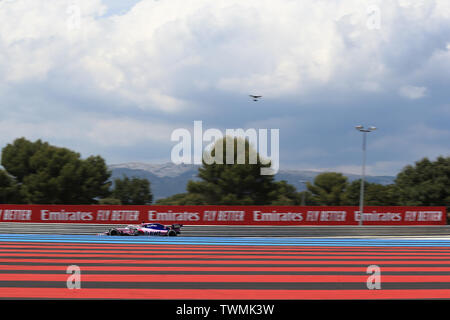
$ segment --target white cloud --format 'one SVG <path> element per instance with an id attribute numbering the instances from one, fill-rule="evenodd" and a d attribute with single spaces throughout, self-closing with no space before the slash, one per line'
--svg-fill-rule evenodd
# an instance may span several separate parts
<path id="1" fill-rule="evenodd" d="M 69 117 L 64 121 L 54 121 L 53 119 L 43 120 L 36 122 L 25 121 L 17 119 L 0 120 L 0 135 L 5 142 L 11 142 L 15 139 L 23 136 L 31 140 L 42 139 L 46 141 L 60 141 L 80 140 L 92 145 L 96 145 L 100 147 L 108 146 L 117 147 L 124 147 L 137 146 L 141 144 L 156 143 L 163 143 L 170 140 L 171 133 L 177 126 L 172 123 L 166 123 L 156 120 L 141 120 L 129 118 L 106 118 L 102 119 L 99 115 L 94 114 L 90 114 L 90 116 L 84 117 L 77 116 L 73 117 Z"/>
<path id="2" fill-rule="evenodd" d="M 405 127 L 402 127 L 400 132 L 391 132 L 387 135 L 382 137 L 378 137 L 371 142 L 370 149 L 374 152 L 385 152 L 385 155 L 393 161 L 401 156 L 405 158 L 408 163 L 411 163 L 425 157 L 433 158 L 441 155 L 445 156 L 449 155 L 448 141 L 450 140 L 450 130 L 447 128 L 434 128 L 428 125 L 420 124 L 412 124 Z"/>
<path id="3" fill-rule="evenodd" d="M 411 163 L 407 161 L 379 161 L 366 164 L 365 170 L 365 174 L 368 176 L 384 175 L 389 176 L 395 176 L 402 168 Z M 362 165 L 350 165 L 341 165 L 333 167 L 329 167 L 317 169 L 317 168 L 313 169 L 313 170 L 325 172 L 339 172 L 349 174 L 358 175 L 362 175 Z"/>
<path id="4" fill-rule="evenodd" d="M 104 119 L 91 124 L 86 136 L 97 143 L 104 146 L 113 146 L 120 147 L 138 145 L 141 143 L 162 142 L 169 141 L 171 133 L 175 129 L 173 125 L 162 124 L 151 121 L 140 121 L 132 119 Z"/>
<path id="5" fill-rule="evenodd" d="M 415 6 L 404 0 L 400 5 L 383 0 L 379 6 L 382 19 L 381 30 L 375 31 L 367 29 L 367 6 L 356 0 L 338 4 L 328 1 L 295 2 L 286 0 L 275 3 L 271 1 L 251 0 L 244 2 L 236 0 L 219 0 L 212 3 L 204 0 L 141 1 L 124 15 L 101 17 L 107 9 L 100 0 L 55 1 L 50 3 L 40 0 L 18 0 L 5 3 L 0 7 L 0 45 L 7 62 L 0 65 L 6 71 L 6 81 L 15 82 L 34 80 L 43 82 L 52 72 L 64 72 L 70 86 L 92 86 L 101 94 L 110 94 L 126 99 L 144 109 L 151 108 L 171 112 L 190 106 L 178 93 L 179 85 L 196 90 L 198 83 L 205 83 L 205 73 L 210 87 L 234 93 L 245 93 L 257 89 L 273 96 L 288 94 L 308 94 L 311 90 L 325 86 L 349 90 L 355 86 L 371 92 L 382 92 L 381 83 L 390 72 L 387 59 L 397 44 L 389 44 L 391 39 L 402 37 L 398 20 L 404 17 L 402 10 L 415 10 Z M 437 19 L 429 22 L 427 10 L 422 14 L 417 10 L 414 20 L 416 30 L 429 31 L 446 13 L 433 12 Z M 415 100 L 425 95 L 425 87 L 405 86 L 398 92 L 404 96 Z M 68 28 L 75 19 L 76 11 L 67 9 L 74 5 L 80 8 L 79 28 Z M 402 80 L 403 75 L 397 74 L 390 81 Z"/>
<path id="6" fill-rule="evenodd" d="M 377 112 L 380 122 L 388 118 L 386 111 L 401 97 L 419 101 L 425 97 L 441 99 L 436 105 L 446 104 L 445 93 L 435 88 L 449 80 L 450 48 L 446 35 L 450 30 L 450 2 L 446 0 L 412 1 L 376 0 L 380 16 L 380 28 L 368 29 L 368 3 L 359 0 L 337 1 L 205 0 L 131 1 L 116 15 L 107 10 L 107 0 L 17 0 L 0 2 L 0 110 L 3 115 L 0 142 L 7 142 L 18 133 L 32 137 L 41 135 L 47 139 L 71 139 L 81 146 L 86 141 L 113 147 L 115 143 L 125 146 L 145 140 L 163 142 L 173 122 L 178 121 L 177 127 L 188 126 L 200 115 L 213 115 L 226 104 L 227 117 L 219 118 L 220 126 L 231 122 L 265 128 L 280 128 L 281 139 L 290 139 L 285 145 L 298 140 L 295 129 L 298 119 L 305 128 L 307 119 L 316 119 L 318 125 L 308 125 L 315 129 L 325 121 L 361 121 L 350 110 L 356 110 L 353 104 L 377 97 L 384 103 Z M 333 146 L 317 133 L 308 136 L 303 149 L 308 151 L 308 161 L 316 155 L 321 161 Z M 258 112 L 244 108 L 239 99 L 253 92 L 264 96 L 270 104 L 258 104 Z M 410 146 L 419 153 L 422 146 L 444 148 L 441 143 L 431 144 L 426 136 L 415 136 L 415 144 Z M 140 118 L 144 114 L 157 120 L 153 130 L 147 131 L 146 120 Z M 423 120 L 419 114 L 410 114 L 407 122 L 417 124 Z M 339 115 L 328 113 L 330 105 L 341 107 Z M 311 102 L 316 107 L 305 112 L 301 109 Z M 385 142 L 386 147 L 396 147 L 391 143 Z M 222 101 L 213 102 L 217 94 Z M 78 5 L 79 11 L 69 8 Z M 321 107 L 328 111 L 322 115 Z"/>
<path id="7" fill-rule="evenodd" d="M 412 100 L 419 99 L 425 97 L 427 91 L 426 87 L 415 86 L 405 85 L 407 86 L 402 86 L 399 90 L 399 94 L 404 97 Z"/>

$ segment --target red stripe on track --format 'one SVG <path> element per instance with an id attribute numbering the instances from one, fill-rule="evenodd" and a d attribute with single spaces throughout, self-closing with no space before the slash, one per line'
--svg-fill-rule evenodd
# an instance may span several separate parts
<path id="1" fill-rule="evenodd" d="M 14 259 L 0 259 L 0 262 L 29 262 L 52 263 L 66 263 L 70 264 L 83 263 L 94 263 L 101 264 L 103 263 L 118 264 L 181 264 L 194 265 L 203 264 L 207 265 L 212 264 L 224 264 L 228 265 L 239 264 L 280 264 L 284 265 L 299 264 L 305 264 L 326 265 L 330 264 L 345 265 L 363 264 L 366 265 L 374 264 L 378 265 L 383 264 L 430 264 L 434 265 L 445 264 L 450 264 L 450 261 L 411 260 L 390 260 L 347 260 L 343 261 L 337 260 L 331 260 L 327 261 L 321 260 L 309 260 L 305 261 L 299 260 L 295 261 L 275 260 L 206 260 L 184 260 L 180 259 L 170 260 L 153 260 L 111 259 L 80 259 L 76 258 L 72 259 L 36 259 L 32 258 L 26 259 L 12 258 Z"/>
<path id="2" fill-rule="evenodd" d="M 71 255 L 71 256 L 100 257 L 109 257 L 122 256 L 126 253 L 128 257 L 144 257 L 149 255 L 161 257 L 174 257 L 176 254 L 185 257 L 209 257 L 216 253 L 215 257 L 226 257 L 230 258 L 241 257 L 248 257 L 263 258 L 269 256 L 278 258 L 301 256 L 319 258 L 327 257 L 352 258 L 360 258 L 373 257 L 380 258 L 384 257 L 389 258 L 393 257 L 418 258 L 450 258 L 450 253 L 369 253 L 365 254 L 359 253 L 337 252 L 331 252 L 324 256 L 323 253 L 300 252 L 294 251 L 283 253 L 274 251 L 258 252 L 249 254 L 249 253 L 234 255 L 230 253 L 221 251 L 201 251 L 157 250 L 139 250 L 92 250 L 86 249 L 82 251 L 68 250 L 29 250 L 7 249 L 0 249 L 0 256 L 47 256 L 51 257 Z M 169 253 L 172 255 L 167 255 Z"/>
<path id="3" fill-rule="evenodd" d="M 110 243 L 102 245 L 94 243 L 90 244 L 76 243 L 77 244 L 72 243 L 34 242 L 0 242 L 0 247 L 7 244 L 7 247 L 38 248 L 56 248 L 60 247 L 65 248 L 95 248 L 99 249 L 108 248 L 146 249 L 169 249 L 178 248 L 202 249 L 224 249 L 249 250 L 253 251 L 264 250 L 290 251 L 294 249 L 297 250 L 333 251 L 342 250 L 367 250 L 368 252 L 383 251 L 421 251 L 425 250 L 429 251 L 446 252 L 450 252 L 450 247 L 423 246 L 413 247 L 408 246 L 406 247 L 399 246 L 394 247 L 390 246 L 386 247 L 378 246 L 328 246 L 316 245 L 310 246 L 292 245 L 286 246 L 266 245 L 262 246 L 258 245 L 193 245 L 177 243 L 167 245 L 153 244 L 120 244 Z"/>
<path id="4" fill-rule="evenodd" d="M 199 283 L 212 282 L 267 283 L 342 283 L 348 282 L 355 283 L 366 283 L 369 275 L 184 275 L 162 274 L 127 275 L 119 274 L 81 274 L 81 282 L 137 282 L 141 283 L 146 282 L 195 282 Z M 4 274 L 0 273 L 0 281 L 35 281 L 58 282 L 66 282 L 69 276 L 66 274 Z M 382 275 L 380 280 L 384 283 L 393 282 L 402 282 L 414 283 L 429 282 L 450 282 L 450 276 L 437 275 Z"/>
<path id="5" fill-rule="evenodd" d="M 200 254 L 182 254 L 178 255 L 170 254 L 155 254 L 152 252 L 148 252 L 148 254 L 130 254 L 122 255 L 103 253 L 105 254 L 79 253 L 0 253 L 0 257 L 63 257 L 96 258 L 147 258 L 180 258 L 187 259 L 192 258 L 215 259 L 225 259 L 223 258 L 240 260 L 253 259 L 268 259 L 266 258 L 284 260 L 307 259 L 374 259 L 389 259 L 402 260 L 414 258 L 415 259 L 424 259 L 433 260 L 438 259 L 441 261 L 448 261 L 450 264 L 450 257 L 445 258 L 441 257 L 414 255 L 410 257 L 402 255 L 382 256 L 362 255 L 340 255 L 336 256 L 324 255 L 312 255 L 314 256 L 297 254 L 277 255 L 222 255 Z"/>
<path id="6" fill-rule="evenodd" d="M 5 245 L 0 241 L 0 249 L 8 250 L 15 249 L 56 249 L 60 250 L 69 249 L 98 250 L 105 250 L 112 251 L 117 250 L 122 251 L 127 250 L 135 250 L 139 252 L 148 250 L 166 252 L 166 251 L 195 252 L 201 250 L 223 252 L 217 250 L 236 251 L 242 251 L 283 252 L 337 252 L 341 251 L 350 252 L 365 252 L 369 253 L 386 252 L 403 252 L 407 253 L 424 252 L 450 254 L 450 248 L 447 250 L 436 250 L 432 247 L 403 248 L 389 247 L 341 247 L 333 246 L 327 247 L 321 246 L 311 247 L 295 246 L 286 248 L 277 246 L 263 247 L 259 246 L 247 247 L 236 245 L 222 246 L 224 247 L 200 246 L 195 247 L 184 245 L 180 246 L 168 245 L 170 246 L 149 245 L 131 246 L 127 245 L 119 246 L 115 245 L 107 246 L 99 246 L 94 244 L 83 246 L 64 245 L 58 244 L 34 245 L 17 245 L 16 241 L 13 245 Z"/>
<path id="7" fill-rule="evenodd" d="M 65 283 L 70 275 L 65 272 L 68 265 L 88 263 L 93 266 L 81 266 L 81 282 L 179 282 L 181 288 L 183 282 L 204 283 L 212 282 L 235 283 L 254 283 L 331 283 L 356 282 L 364 284 L 370 275 L 365 273 L 367 266 L 373 264 L 381 267 L 381 282 L 414 283 L 450 283 L 450 275 L 401 275 L 407 271 L 450 271 L 450 261 L 450 248 L 440 249 L 436 247 L 345 247 L 291 246 L 287 247 L 223 245 L 218 246 L 171 244 L 167 245 L 143 244 L 82 244 L 40 243 L 39 245 L 13 242 L 10 245 L 0 242 L 0 263 L 14 263 L 14 265 L 0 265 L 0 281 L 40 281 Z M 450 298 L 450 289 L 378 290 L 308 290 L 198 289 L 187 290 L 181 289 L 89 289 L 71 290 L 63 288 L 18 288 L 2 287 L 0 282 L 0 298 L 33 298 L 130 299 L 256 299 L 407 299 Z M 265 272 L 276 271 L 331 272 L 342 271 L 341 275 L 301 275 L 215 274 L 164 274 L 168 271 L 221 271 L 256 271 Z M 108 274 L 108 271 L 155 271 L 161 274 Z M 65 264 L 60 266 L 32 265 L 20 265 L 25 262 L 45 264 L 50 263 Z M 29 274 L 30 270 L 37 271 L 42 270 L 54 272 L 53 274 L 43 273 Z M 2 273 L 2 270 L 16 270 L 24 273 Z M 425 267 L 407 267 L 411 264 L 430 265 Z M 399 272 L 394 275 L 384 275 L 384 271 Z M 361 273 L 357 275 L 344 275 L 351 271 Z M 100 274 L 93 274 L 88 271 L 104 271 Z M 108 257 L 122 257 L 126 259 L 108 259 Z M 119 251 L 127 255 L 116 255 Z M 291 260 L 300 258 L 313 260 Z M 328 259 L 350 259 L 348 261 Z M 249 264 L 241 268 L 239 264 Z M 311 264 L 318 267 L 303 266 Z M 229 255 L 219 250 L 226 250 Z M 108 263 L 112 266 L 102 266 Z"/>
<path id="8" fill-rule="evenodd" d="M 192 289 L 188 290 L 178 289 L 75 289 L 70 290 L 63 288 L 3 288 L 0 291 L 0 298 L 38 298 L 49 299 L 56 298 L 79 299 L 159 299 L 174 300 L 178 299 L 227 300 L 243 299 L 248 300 L 282 300 L 315 299 L 400 299 L 450 299 L 450 289 L 429 289 L 407 290 L 231 290 L 209 289 Z"/>
<path id="9" fill-rule="evenodd" d="M 166 266 L 162 267 L 142 266 L 81 266 L 81 272 L 90 271 L 162 271 L 160 272 L 169 271 L 246 271 L 283 271 L 288 272 L 292 271 L 305 272 L 312 272 L 316 271 L 323 272 L 328 271 L 359 272 L 366 274 L 367 267 L 288 267 L 274 267 L 270 266 L 266 267 L 200 267 L 188 267 Z M 8 270 L 25 271 L 32 270 L 37 271 L 42 270 L 66 272 L 67 266 L 26 265 L 0 265 L 0 270 Z M 382 272 L 403 272 L 407 271 L 428 272 L 446 272 L 450 271 L 450 267 L 442 267 L 438 266 L 430 267 L 388 267 L 380 266 Z"/>

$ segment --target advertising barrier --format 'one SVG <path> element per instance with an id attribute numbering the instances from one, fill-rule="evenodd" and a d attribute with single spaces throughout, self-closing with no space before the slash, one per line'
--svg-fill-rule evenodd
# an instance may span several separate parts
<path id="1" fill-rule="evenodd" d="M 148 205 L 144 206 L 104 205 L 0 205 L 0 222 L 68 223 L 111 224 L 138 224 L 142 222 L 159 222 L 163 224 L 169 224 L 178 223 L 186 225 L 358 225 L 361 217 L 359 207 L 347 206 L 330 207 L 326 206 L 168 206 Z M 364 208 L 363 221 L 364 225 L 446 225 L 446 207 L 367 206 Z"/>

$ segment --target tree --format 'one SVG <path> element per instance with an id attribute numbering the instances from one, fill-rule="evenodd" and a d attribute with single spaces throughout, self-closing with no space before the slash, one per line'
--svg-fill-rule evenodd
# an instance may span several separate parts
<path id="1" fill-rule="evenodd" d="M 156 202 L 157 205 L 205 205 L 207 204 L 205 199 L 202 195 L 198 194 L 190 193 L 181 193 L 162 199 L 158 199 Z"/>
<path id="2" fill-rule="evenodd" d="M 270 163 L 263 162 L 260 156 L 254 149 L 247 140 L 234 137 L 226 137 L 215 142 L 210 154 L 214 158 L 218 159 L 221 151 L 224 164 L 213 162 L 203 160 L 203 165 L 199 169 L 198 176 L 202 181 L 188 181 L 187 190 L 189 195 L 197 195 L 197 200 L 204 199 L 205 204 L 218 205 L 267 205 L 272 203 L 272 201 L 281 200 L 280 193 L 287 186 L 275 183 L 273 175 L 261 175 L 261 168 L 270 168 Z M 234 147 L 232 164 L 227 164 L 227 147 Z M 240 145 L 245 147 L 245 149 L 240 149 Z M 238 159 L 243 160 L 240 165 Z"/>
<path id="3" fill-rule="evenodd" d="M 298 192 L 297 197 L 297 203 L 298 205 L 315 206 L 319 205 L 319 203 L 317 199 L 310 191 L 306 190 L 304 191 Z"/>
<path id="4" fill-rule="evenodd" d="M 268 198 L 273 199 L 268 205 L 277 205 L 281 206 L 286 205 L 286 206 L 290 205 L 293 206 L 297 205 L 301 205 L 302 199 L 302 192 L 297 192 L 294 186 L 289 184 L 285 180 L 281 181 L 275 182 L 275 188 L 268 196 Z M 156 202 L 157 205 L 203 205 L 214 204 L 207 202 L 205 197 L 201 194 L 195 193 L 181 193 L 162 199 L 158 199 Z M 306 205 L 316 205 L 311 198 L 311 193 L 305 190 L 306 195 L 305 200 Z"/>
<path id="5" fill-rule="evenodd" d="M 124 205 L 144 205 L 151 204 L 153 199 L 153 195 L 150 188 L 150 182 L 146 179 L 141 179 L 136 177 L 130 178 L 124 176 L 122 179 L 118 178 L 114 180 L 114 187 L 112 191 L 112 198 L 117 199 Z"/>
<path id="6" fill-rule="evenodd" d="M 3 148 L 1 162 L 7 173 L 14 177 L 15 184 L 22 203 L 39 204 L 92 204 L 97 203 L 97 199 L 107 197 L 110 193 L 109 189 L 110 185 L 109 179 L 111 174 L 106 165 L 104 159 L 99 156 L 92 156 L 82 160 L 80 154 L 65 148 L 53 146 L 40 140 L 30 142 L 24 138 L 20 138 Z"/>
<path id="7" fill-rule="evenodd" d="M 374 183 L 364 182 L 364 205 L 373 206 L 394 206 L 399 204 L 398 199 L 396 186 L 392 184 L 390 185 L 383 185 Z M 348 185 L 343 194 L 342 203 L 344 205 L 355 206 L 359 206 L 360 202 L 360 197 L 361 179 L 352 182 Z"/>
<path id="8" fill-rule="evenodd" d="M 273 198 L 271 205 L 301 205 L 301 193 L 297 192 L 294 186 L 287 183 L 287 182 L 283 180 L 278 182 L 275 182 L 276 188 L 269 196 L 269 198 Z"/>
<path id="9" fill-rule="evenodd" d="M 344 191 L 348 185 L 347 178 L 340 173 L 332 172 L 327 172 L 319 174 L 315 178 L 313 184 L 307 182 L 307 190 L 312 194 L 311 201 L 318 205 L 333 206 L 337 206 L 342 205 L 343 195 Z"/>
<path id="10" fill-rule="evenodd" d="M 450 157 L 444 157 L 440 156 L 434 162 L 426 158 L 416 162 L 415 165 L 407 165 L 397 176 L 395 182 L 398 192 L 399 199 L 403 205 L 424 206 L 445 206 L 450 209 Z"/>
<path id="11" fill-rule="evenodd" d="M 5 203 L 3 204 L 11 203 L 9 204 L 15 203 L 19 203 L 19 199 L 20 199 L 18 190 L 17 185 L 13 177 L 12 177 L 4 170 L 0 170 L 0 203 Z"/>
<path id="12" fill-rule="evenodd" d="M 115 198 L 101 198 L 103 199 L 99 199 L 98 204 L 101 205 L 120 205 L 122 204 L 120 200 Z"/>
<path id="13" fill-rule="evenodd" d="M 49 145 L 44 143 L 40 140 L 38 140 L 34 143 L 23 138 L 19 138 L 14 141 L 12 145 L 8 144 L 2 151 L 1 163 L 8 173 L 16 178 L 17 182 L 22 183 L 25 177 L 36 172 L 36 168 L 33 167 L 31 160 L 36 153 L 43 148 Z"/>

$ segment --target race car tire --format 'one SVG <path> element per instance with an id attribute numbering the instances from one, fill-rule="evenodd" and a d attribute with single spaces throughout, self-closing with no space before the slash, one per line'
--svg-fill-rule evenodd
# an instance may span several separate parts
<path id="1" fill-rule="evenodd" d="M 120 234 L 120 232 L 119 231 L 115 229 L 111 229 L 109 232 L 109 235 L 112 236 L 119 236 Z"/>
<path id="2" fill-rule="evenodd" d="M 177 236 L 177 232 L 174 230 L 169 230 L 167 234 L 169 236 Z"/>

